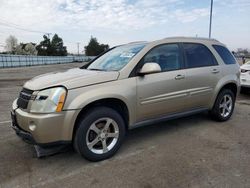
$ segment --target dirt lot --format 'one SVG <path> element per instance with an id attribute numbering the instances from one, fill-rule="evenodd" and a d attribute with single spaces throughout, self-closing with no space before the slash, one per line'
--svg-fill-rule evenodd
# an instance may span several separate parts
<path id="1" fill-rule="evenodd" d="M 130 131 L 123 146 L 115 156 L 108 160 L 96 163 L 89 162 L 82 158 L 72 150 L 59 154 L 41 159 L 37 159 L 33 147 L 21 141 L 10 127 L 10 119 L 9 112 L 12 102 L 17 96 L 24 81 L 36 75 L 60 69 L 61 70 L 71 67 L 79 66 L 79 64 L 69 64 L 67 65 L 54 65 L 39 67 L 20 68 L 8 69 L 0 69 L 0 183 L 0 187 L 90 187 L 143 187 L 147 188 L 154 187 L 204 187 L 231 187 L 233 188 L 250 187 L 250 94 L 240 95 L 237 100 L 234 114 L 230 121 L 222 123 L 215 122 L 210 119 L 207 114 L 202 114 L 198 115 L 140 128 Z"/>

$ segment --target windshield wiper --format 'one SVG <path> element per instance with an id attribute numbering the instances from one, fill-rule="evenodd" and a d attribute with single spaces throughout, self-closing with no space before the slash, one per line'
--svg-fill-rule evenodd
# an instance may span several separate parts
<path id="1" fill-rule="evenodd" d="M 93 68 L 89 68 L 91 69 L 86 69 L 88 70 L 101 71 L 107 71 L 103 69 Z"/>

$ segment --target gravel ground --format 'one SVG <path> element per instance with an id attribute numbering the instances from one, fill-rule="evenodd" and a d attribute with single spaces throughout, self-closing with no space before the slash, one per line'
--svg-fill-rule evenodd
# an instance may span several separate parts
<path id="1" fill-rule="evenodd" d="M 206 113 L 139 128 L 129 131 L 128 135 L 122 147 L 119 151 L 113 158 L 97 163 L 89 162 L 82 158 L 71 149 L 69 151 L 52 156 L 40 159 L 36 158 L 34 147 L 23 142 L 16 136 L 10 125 L 10 118 L 9 113 L 12 101 L 17 97 L 23 83 L 28 79 L 38 74 L 80 66 L 80 63 L 76 64 L 53 65 L 22 68 L 0 69 L 0 177 L 0 187 L 47 187 L 142 187 L 146 188 L 155 187 L 204 187 L 231 187 L 233 188 L 250 187 L 250 102 L 250 94 L 240 95 L 237 100 L 234 114 L 229 121 L 222 123 L 212 121 Z"/>

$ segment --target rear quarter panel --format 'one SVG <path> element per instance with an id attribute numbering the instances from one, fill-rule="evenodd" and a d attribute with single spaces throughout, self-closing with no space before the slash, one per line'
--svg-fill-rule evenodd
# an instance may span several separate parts
<path id="1" fill-rule="evenodd" d="M 236 84 L 238 93 L 239 93 L 240 89 L 240 68 L 238 64 L 239 63 L 235 64 L 227 65 L 223 63 L 224 65 L 221 66 L 221 73 L 222 77 L 221 78 L 217 84 L 215 88 L 215 91 L 213 95 L 212 100 L 210 103 L 210 108 L 212 108 L 215 101 L 217 97 L 217 96 L 221 90 L 224 86 L 230 83 L 232 83 Z"/>

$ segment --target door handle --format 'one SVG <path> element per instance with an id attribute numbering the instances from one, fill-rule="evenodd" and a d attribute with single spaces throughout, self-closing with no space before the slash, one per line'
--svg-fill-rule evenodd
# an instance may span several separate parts
<path id="1" fill-rule="evenodd" d="M 185 76 L 183 75 L 177 75 L 175 78 L 175 80 L 180 80 L 185 78 Z"/>
<path id="2" fill-rule="evenodd" d="M 211 72 L 215 74 L 221 72 L 217 69 L 213 69 Z"/>

